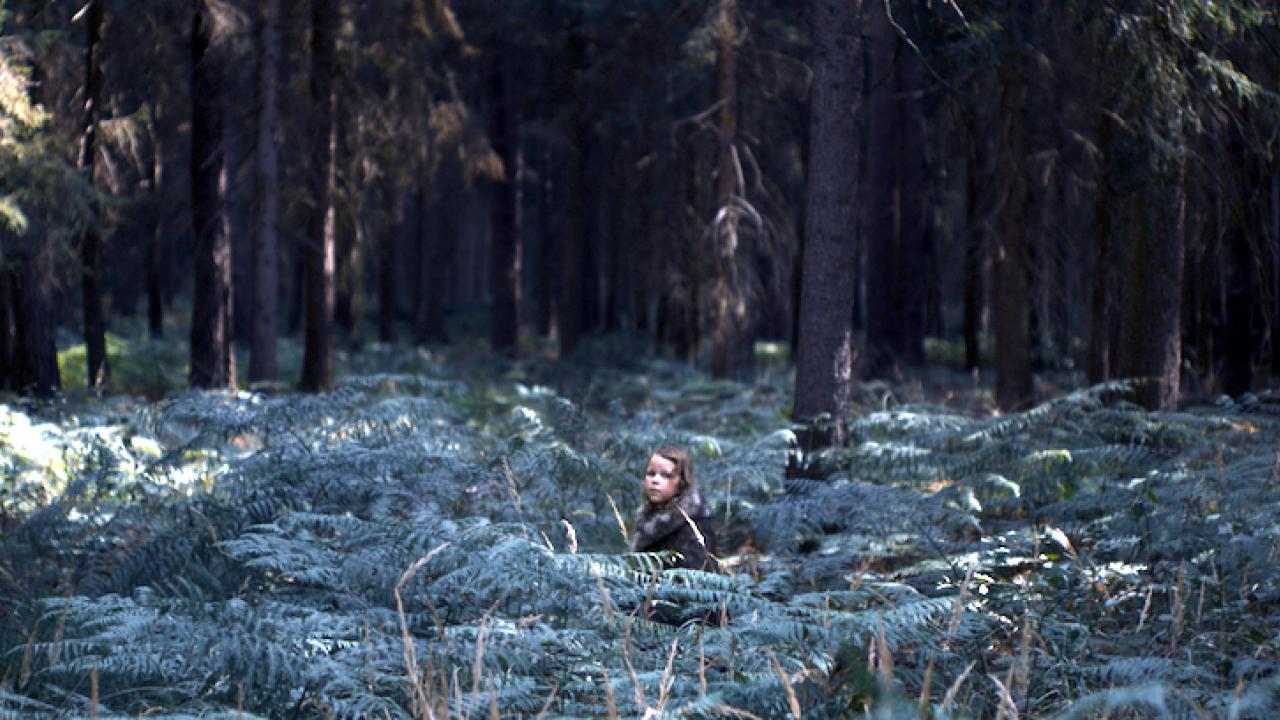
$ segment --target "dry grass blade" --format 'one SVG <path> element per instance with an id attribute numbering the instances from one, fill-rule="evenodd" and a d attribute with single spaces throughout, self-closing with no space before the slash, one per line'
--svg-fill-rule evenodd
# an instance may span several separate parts
<path id="1" fill-rule="evenodd" d="M 497 693 L 491 678 L 486 681 L 486 691 L 489 697 L 489 710 L 490 720 L 501 720 L 497 699 Z"/>
<path id="2" fill-rule="evenodd" d="M 704 639 L 704 626 L 699 624 L 697 635 L 699 650 L 699 698 L 705 698 L 707 691 L 706 666 Z"/>
<path id="3" fill-rule="evenodd" d="M 638 707 L 647 707 L 645 695 L 641 684 L 632 662 L 632 619 L 629 617 L 625 627 L 624 636 L 624 661 L 633 685 L 634 700 Z"/>
<path id="4" fill-rule="evenodd" d="M 1143 607 L 1140 613 L 1139 622 L 1137 626 L 1137 631 L 1140 632 L 1144 626 L 1150 610 L 1153 592 L 1153 588 L 1149 586 L 1146 591 L 1144 603 Z"/>
<path id="5" fill-rule="evenodd" d="M 403 589 L 415 574 L 427 563 L 451 544 L 446 542 L 434 548 L 407 568 L 395 586 L 394 593 L 404 649 L 404 660 L 409 676 L 413 693 L 413 702 L 416 708 L 415 715 L 419 717 L 435 718 L 431 703 L 418 671 L 418 662 L 412 636 L 409 631 L 402 596 Z"/>
<path id="6" fill-rule="evenodd" d="M 568 538 L 570 554 L 577 554 L 578 544 L 575 528 L 567 519 L 561 519 L 560 522 L 566 529 L 566 533 Z"/>
<path id="7" fill-rule="evenodd" d="M 619 720 L 619 716 L 617 711 L 616 700 L 613 692 L 611 680 L 609 677 L 607 670 L 604 670 L 604 682 L 608 715 L 610 720 Z"/>
<path id="8" fill-rule="evenodd" d="M 1024 621 L 1021 634 L 1019 654 L 1014 666 L 1013 683 L 1010 690 L 1016 697 L 1025 699 L 1030 685 L 1031 667 L 1031 656 L 1030 652 L 1033 635 L 1033 628 L 1029 614 L 1024 616 Z"/>
<path id="9" fill-rule="evenodd" d="M 998 677 L 992 675 L 988 676 L 996 686 L 999 699 L 999 708 L 996 716 L 996 720 L 1000 720 L 1005 717 L 1011 720 L 1018 720 L 1019 714 L 1016 704 L 1011 695 L 1006 683 L 1002 682 Z"/>
<path id="10" fill-rule="evenodd" d="M 759 716 L 747 711 L 732 707 L 727 705 L 722 704 L 716 706 L 716 710 L 720 713 L 727 716 L 737 718 L 744 718 L 747 720 L 764 720 Z"/>
<path id="11" fill-rule="evenodd" d="M 678 651 L 679 637 L 673 639 L 662 678 L 659 687 L 660 694 L 657 707 L 657 711 L 660 716 L 665 711 L 665 707 L 669 697 L 670 689 L 674 681 L 673 670 L 674 659 Z"/>
<path id="12" fill-rule="evenodd" d="M 878 680 L 882 689 L 886 694 L 890 692 L 893 686 L 894 664 L 892 652 L 887 643 L 884 630 L 883 622 L 881 622 L 878 635 L 876 639 L 877 659 L 876 667 Z"/>
<path id="13" fill-rule="evenodd" d="M 39 623 L 38 617 L 32 624 L 23 652 L 20 664 L 18 680 L 18 687 L 22 688 L 26 686 L 31 676 L 31 667 L 35 645 L 35 639 Z"/>
<path id="14" fill-rule="evenodd" d="M 559 686 L 554 686 L 551 691 L 534 720 L 538 720 L 544 717 L 554 702 L 558 694 Z"/>
<path id="15" fill-rule="evenodd" d="M 484 669 L 483 661 L 487 639 L 490 627 L 489 622 L 489 612 L 486 612 L 481 621 L 477 639 L 473 664 L 473 683 L 471 693 L 472 697 L 471 708 L 479 706 L 479 696 Z"/>
<path id="16" fill-rule="evenodd" d="M 935 664 L 935 657 L 930 656 L 927 664 L 922 682 L 918 705 L 922 714 L 928 706 Z"/>
<path id="17" fill-rule="evenodd" d="M 770 652 L 770 659 L 774 670 L 781 680 L 788 699 L 789 710 L 792 716 L 798 720 L 802 717 L 800 704 L 790 679 L 786 674 L 777 659 L 776 655 Z"/>
<path id="18" fill-rule="evenodd" d="M 604 613 L 606 621 L 612 623 L 613 619 L 613 610 L 610 596 L 607 589 L 604 584 L 603 579 L 598 566 L 593 562 L 591 566 L 597 588 L 601 598 Z"/>
<path id="19" fill-rule="evenodd" d="M 961 586 L 960 591 L 956 598 L 952 614 L 948 628 L 947 639 L 948 644 L 954 640 L 958 631 L 963 612 L 964 604 L 968 596 L 968 588 L 972 580 L 975 568 L 971 566 L 966 573 L 966 576 Z"/>
<path id="20" fill-rule="evenodd" d="M 970 662 L 963 672 L 960 674 L 946 692 L 940 708 L 941 712 L 946 712 L 953 703 L 958 693 L 959 689 L 967 678 L 974 666 L 976 662 Z"/>
<path id="21" fill-rule="evenodd" d="M 622 516 L 616 503 L 610 494 L 605 494 L 609 502 L 623 539 L 624 544 L 629 543 L 629 534 Z"/>
<path id="22" fill-rule="evenodd" d="M 683 508 L 678 505 L 676 507 L 692 530 L 699 545 L 706 551 L 707 548 L 704 537 L 695 521 L 691 518 Z"/>
<path id="23" fill-rule="evenodd" d="M 99 681 L 98 670 L 95 665 L 90 672 L 90 687 L 89 710 L 89 716 L 90 720 L 96 720 L 99 701 Z"/>

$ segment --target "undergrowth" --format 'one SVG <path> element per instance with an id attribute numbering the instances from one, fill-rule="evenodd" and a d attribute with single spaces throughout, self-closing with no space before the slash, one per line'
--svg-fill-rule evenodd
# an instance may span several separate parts
<path id="1" fill-rule="evenodd" d="M 389 349 L 349 359 L 352 373 L 331 396 L 193 391 L 150 403 L 117 399 L 0 411 L 0 717 L 624 717 L 628 716 L 831 717 L 1271 717 L 1279 706 L 1276 548 L 1280 542 L 1279 398 L 1265 394 L 1174 413 L 1147 413 L 1127 403 L 1130 387 L 1118 382 L 1066 394 L 1024 413 L 982 418 L 939 405 L 878 403 L 848 423 L 849 445 L 821 458 L 828 480 L 784 482 L 791 381 L 779 371 L 751 384 L 711 381 L 685 367 L 604 347 L 559 367 L 536 362 L 465 367 Z M 687 446 L 718 521 L 726 575 L 656 570 L 662 557 L 623 554 L 641 467 L 651 449 L 664 444 Z"/>

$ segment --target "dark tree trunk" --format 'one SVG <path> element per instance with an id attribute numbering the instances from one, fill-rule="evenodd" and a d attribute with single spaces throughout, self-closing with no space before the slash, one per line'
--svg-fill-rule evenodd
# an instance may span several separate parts
<path id="1" fill-rule="evenodd" d="M 1029 312 L 1028 279 L 1024 237 L 1028 219 L 1028 208 L 1024 122 L 1027 83 L 1023 58 L 1018 51 L 1010 51 L 1002 62 L 1000 70 L 1001 89 L 1000 144 L 997 163 L 1002 199 L 994 250 L 996 349 L 996 402 L 1001 409 L 1010 410 L 1023 408 L 1033 400 L 1033 387 L 1029 352 Z"/>
<path id="2" fill-rule="evenodd" d="M 1123 320 L 1123 341 L 1119 349 L 1118 376 L 1150 379 L 1139 387 L 1138 402 L 1148 409 L 1175 410 L 1178 404 L 1181 352 L 1180 324 L 1186 200 L 1186 166 L 1184 161 L 1165 183 L 1153 183 L 1154 187 L 1146 189 L 1129 268 Z"/>
<path id="3" fill-rule="evenodd" d="M 154 122 L 151 127 L 152 132 L 151 201 L 149 209 L 149 227 L 146 242 L 144 269 L 148 304 L 148 329 L 150 339 L 162 339 L 164 334 L 163 323 L 164 306 L 163 273 L 166 225 L 163 218 L 164 184 L 167 180 L 164 170 L 165 165 L 161 105 L 156 105 Z"/>
<path id="4" fill-rule="evenodd" d="M 868 196 L 870 213 L 867 264 L 867 309 L 866 374 L 871 377 L 887 376 L 905 364 L 919 363 L 923 359 L 925 202 L 925 188 L 923 107 L 919 97 L 922 86 L 922 70 L 918 58 L 905 47 L 898 53 L 901 41 L 890 26 L 883 7 L 876 5 L 869 7 L 873 53 L 875 87 L 871 94 Z"/>
<path id="5" fill-rule="evenodd" d="M 1270 246 L 1272 254 L 1271 284 L 1271 372 L 1274 380 L 1280 376 L 1280 166 L 1273 161 L 1270 178 L 1269 198 L 1270 218 Z"/>
<path id="6" fill-rule="evenodd" d="M 540 290 L 537 308 L 537 332 L 555 343 L 558 341 L 558 323 L 559 279 L 558 269 L 559 247 L 559 236 L 557 224 L 554 220 L 556 183 L 551 179 L 558 174 L 550 147 L 545 147 L 538 153 L 540 169 L 536 198 L 539 234 L 539 247 L 536 270 Z"/>
<path id="7" fill-rule="evenodd" d="M 337 22 L 335 0 L 311 0 L 312 19 L 310 88 L 311 112 L 308 188 L 313 204 L 309 217 L 304 245 L 305 267 L 305 318 L 303 367 L 299 388 L 305 392 L 330 392 L 334 385 L 335 231 L 334 191 L 336 175 L 336 137 L 334 80 L 336 72 L 336 32 Z"/>
<path id="8" fill-rule="evenodd" d="M 54 305 L 55 286 L 54 249 L 51 242 L 32 242 L 28 240 L 16 255 L 12 272 L 14 327 L 13 387 L 17 392 L 45 399 L 51 398 L 61 388 L 55 337 L 56 323 Z"/>
<path id="9" fill-rule="evenodd" d="M 720 0 L 719 15 L 716 25 L 718 53 L 716 90 L 719 107 L 717 121 L 718 154 L 715 193 L 715 217 L 711 225 L 712 251 L 716 271 L 715 286 L 712 292 L 711 371 L 714 377 L 725 378 L 734 376 L 742 362 L 746 314 L 746 300 L 740 274 L 738 209 L 735 200 L 739 194 L 736 148 L 738 118 L 735 69 L 738 14 L 737 0 Z"/>
<path id="10" fill-rule="evenodd" d="M 985 293 L 985 281 L 993 206 L 991 197 L 995 179 L 992 165 L 993 157 L 991 138 L 993 128 L 990 113 L 984 112 L 980 99 L 972 110 L 972 124 L 969 130 L 970 151 L 967 159 L 965 212 L 966 216 L 963 268 L 963 334 L 965 353 L 964 370 L 977 371 L 981 364 L 981 338 Z M 979 97 L 986 97 L 990 90 L 990 73 L 982 73 L 977 88 Z"/>
<path id="11" fill-rule="evenodd" d="M 277 380 L 277 336 L 279 261 L 279 246 L 278 225 L 280 213 L 279 165 L 276 144 L 276 132 L 279 120 L 278 96 L 276 81 L 279 70 L 281 44 L 279 28 L 280 0 L 262 0 L 258 49 L 259 62 L 257 78 L 258 107 L 255 158 L 257 198 L 253 252 L 253 312 L 251 333 L 250 382 Z"/>
<path id="12" fill-rule="evenodd" d="M 400 266 L 398 261 L 397 240 L 403 236 L 405 224 L 413 219 L 407 217 L 408 213 L 403 193 L 390 186 L 386 191 L 390 193 L 396 193 L 395 199 L 391 202 L 394 208 L 392 216 L 399 219 L 393 232 L 390 223 L 381 232 L 378 242 L 378 268 L 379 342 L 389 344 L 394 343 L 397 338 L 397 275 Z"/>
<path id="13" fill-rule="evenodd" d="M 219 49 L 212 45 L 212 17 L 206 0 L 194 0 L 192 43 L 193 72 L 192 77 L 191 163 L 192 225 L 195 242 L 194 261 L 195 283 L 192 314 L 190 383 L 196 387 L 227 387 L 236 384 L 230 321 L 232 304 L 231 267 L 231 250 L 222 203 L 227 183 L 224 159 L 222 58 Z"/>
<path id="14" fill-rule="evenodd" d="M 10 281 L 10 271 L 0 268 L 0 390 L 12 389 L 12 385 L 14 378 L 14 365 L 13 305 L 14 297 Z"/>
<path id="15" fill-rule="evenodd" d="M 1254 239 L 1265 235 L 1260 229 L 1251 237 L 1251 229 L 1258 226 L 1258 219 L 1252 211 L 1262 179 L 1258 160 L 1248 155 L 1240 130 L 1233 124 L 1229 131 L 1228 154 L 1235 177 L 1232 195 L 1226 198 L 1228 210 L 1223 246 L 1225 266 L 1225 322 L 1223 340 L 1222 391 L 1228 395 L 1237 396 L 1253 389 L 1255 374 L 1254 366 L 1261 347 L 1263 320 L 1260 274 L 1262 254 Z"/>
<path id="16" fill-rule="evenodd" d="M 491 235 L 490 284 L 492 303 L 490 340 L 493 351 L 508 357 L 515 357 L 518 350 L 519 325 L 521 301 L 521 247 L 515 221 L 515 188 L 518 181 L 515 153 L 517 140 L 512 110 L 506 87 L 506 71 L 502 56 L 495 56 L 489 71 L 489 142 L 502 163 L 505 176 L 490 184 L 490 231 Z"/>
<path id="17" fill-rule="evenodd" d="M 457 203 L 457 184 L 460 180 L 455 173 L 449 173 L 442 180 L 432 212 L 428 213 L 425 201 L 420 197 L 417 230 L 424 266 L 425 287 L 420 289 L 426 300 L 419 326 L 419 341 L 444 344 L 450 342 L 445 325 L 450 276 L 454 275 L 456 238 L 458 228 L 455 210 Z M 428 229 L 428 216 L 435 222 Z"/>
<path id="18" fill-rule="evenodd" d="M 246 131 L 242 126 L 244 115 L 233 103 L 224 103 L 224 157 L 226 181 L 224 202 L 227 230 L 232 250 L 232 285 L 235 290 L 231 313 L 234 344 L 246 346 L 251 344 L 255 287 L 253 224 L 255 220 L 253 208 L 241 182 L 241 171 L 245 152 L 243 138 Z M 244 82 L 238 69 L 228 79 L 225 98 L 239 98 Z M 239 65 L 240 57 L 228 57 L 228 65 Z"/>
<path id="19" fill-rule="evenodd" d="M 563 222 L 557 263 L 559 291 L 557 307 L 558 333 L 560 341 L 560 356 L 568 356 L 576 347 L 584 330 L 584 231 L 583 172 L 587 130 L 583 116 L 584 111 L 579 93 L 579 77 L 584 61 L 584 41 L 576 27 L 571 27 L 567 33 L 564 88 L 568 145 L 563 158 Z"/>
<path id="20" fill-rule="evenodd" d="M 857 260 L 856 245 L 848 235 L 856 224 L 854 176 L 848 169 L 857 167 L 858 145 L 855 112 L 860 96 L 857 70 L 859 58 L 858 27 L 861 9 L 859 0 L 813 0 L 814 71 L 810 110 L 810 152 L 808 167 L 805 237 L 802 266 L 794 419 L 807 423 L 823 415 L 839 421 L 847 417 L 852 368 L 852 315 L 854 303 L 853 267 Z M 805 450 L 840 440 L 838 436 L 808 437 Z"/>
<path id="21" fill-rule="evenodd" d="M 86 346 L 88 387 L 92 390 L 101 390 L 107 382 L 109 370 L 106 352 L 105 329 L 101 284 L 102 274 L 102 240 L 95 225 L 91 225 L 80 234 L 80 244 L 83 336 Z M 81 141 L 78 164 L 90 186 L 94 184 L 97 128 L 102 81 L 102 74 L 99 60 L 104 14 L 104 0 L 89 0 L 87 24 L 85 99 L 81 119 Z"/>
<path id="22" fill-rule="evenodd" d="M 1110 329 L 1115 306 L 1114 290 L 1115 274 L 1111 261 L 1113 253 L 1111 248 L 1112 218 L 1111 208 L 1115 195 L 1112 179 L 1113 121 L 1106 112 L 1100 116 L 1098 133 L 1099 161 L 1098 184 L 1094 212 L 1094 250 L 1091 276 L 1090 327 L 1087 373 L 1090 383 L 1099 383 L 1112 378 L 1110 335 Z"/>
<path id="23" fill-rule="evenodd" d="M 335 201 L 335 291 L 334 326 L 353 348 L 358 344 L 358 328 L 363 311 L 363 250 L 367 243 L 366 220 L 358 215 L 360 210 L 344 207 L 340 214 Z M 345 166 L 343 162 L 336 162 L 337 166 Z"/>

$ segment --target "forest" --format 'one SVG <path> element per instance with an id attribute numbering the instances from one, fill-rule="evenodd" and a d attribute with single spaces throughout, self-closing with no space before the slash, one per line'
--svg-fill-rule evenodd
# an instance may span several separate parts
<path id="1" fill-rule="evenodd" d="M 1262 0 L 0 0 L 0 718 L 871 718 L 895 719 L 1275 718 L 1280 710 L 1280 7 Z M 717 572 L 688 569 L 669 551 L 633 552 L 646 461 L 664 445 L 686 450 L 716 534 Z"/>

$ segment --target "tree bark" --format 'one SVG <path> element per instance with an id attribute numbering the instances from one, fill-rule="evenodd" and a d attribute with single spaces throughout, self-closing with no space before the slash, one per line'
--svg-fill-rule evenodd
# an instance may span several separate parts
<path id="1" fill-rule="evenodd" d="M 449 292 L 449 280 L 455 271 L 455 251 L 458 227 L 455 213 L 457 188 L 460 179 L 455 172 L 443 174 L 437 191 L 438 195 L 429 209 L 425 199 L 420 198 L 416 232 L 420 244 L 425 286 L 422 290 L 426 300 L 421 309 L 422 315 L 419 321 L 418 341 L 422 343 L 448 343 L 450 339 L 447 333 L 445 323 Z"/>
<path id="2" fill-rule="evenodd" d="M 165 223 L 162 216 L 164 185 L 167 179 L 164 170 L 164 144 L 162 140 L 162 129 L 163 107 L 157 103 L 150 131 L 152 143 L 152 158 L 150 184 L 151 201 L 149 206 L 144 268 L 148 307 L 148 334 L 151 339 L 161 339 L 164 335 L 163 319 L 165 298 L 163 288 L 162 266 L 164 262 L 165 234 Z"/>
<path id="3" fill-rule="evenodd" d="M 576 348 L 583 332 L 584 320 L 584 283 L 583 260 L 584 248 L 583 155 L 587 135 L 579 91 L 580 74 L 584 61 L 584 41 L 576 27 L 570 27 L 567 34 L 565 53 L 564 97 L 566 108 L 566 136 L 569 142 L 563 157 L 563 223 L 559 246 L 558 263 L 559 296 L 556 311 L 561 358 L 568 355 Z"/>
<path id="4" fill-rule="evenodd" d="M 257 196 L 253 253 L 253 312 L 251 334 L 249 378 L 251 382 L 276 381 L 278 372 L 277 361 L 278 310 L 280 186 L 276 134 L 279 121 L 277 82 L 281 45 L 279 26 L 280 14 L 280 0 L 262 0 L 258 51 L 259 63 L 257 77 L 258 104 L 255 161 Z"/>
<path id="5" fill-rule="evenodd" d="M 991 196 L 995 179 L 992 165 L 993 155 L 990 138 L 993 129 L 990 114 L 983 111 L 982 100 L 978 99 L 972 109 L 972 122 L 969 132 L 970 151 L 967 158 L 965 243 L 963 265 L 963 316 L 962 329 L 965 353 L 964 370 L 977 372 L 981 364 L 981 337 L 985 295 L 984 288 L 991 232 L 993 204 Z M 981 74 L 976 90 L 980 99 L 991 92 L 990 73 L 979 70 Z"/>
<path id="6" fill-rule="evenodd" d="M 87 366 L 86 375 L 88 387 L 92 390 L 103 390 L 109 373 L 105 339 L 105 322 L 102 299 L 102 240 L 98 232 L 95 217 L 79 237 L 83 335 L 86 347 Z M 84 173 L 89 184 L 94 185 L 97 130 L 102 79 L 100 59 L 105 0 L 89 0 L 87 22 L 87 42 L 85 54 L 85 98 L 81 119 L 81 142 L 77 166 Z"/>
<path id="7" fill-rule="evenodd" d="M 1223 340 L 1222 391 L 1228 395 L 1237 396 L 1253 389 L 1255 374 L 1254 365 L 1260 354 L 1263 328 L 1265 324 L 1261 288 L 1262 246 L 1266 233 L 1260 227 L 1266 222 L 1255 209 L 1259 206 L 1259 189 L 1263 182 L 1260 161 L 1247 151 L 1242 129 L 1233 121 L 1228 129 L 1227 151 L 1233 178 L 1232 191 L 1225 199 L 1228 210 L 1223 244 L 1225 267 L 1225 318 Z"/>
<path id="8" fill-rule="evenodd" d="M 738 11 L 737 0 L 720 0 L 719 15 L 715 26 L 718 51 L 716 90 L 719 107 L 717 118 L 718 157 L 715 190 L 715 217 L 711 225 L 712 251 L 716 275 L 712 293 L 711 368 L 713 377 L 725 378 L 734 376 L 741 364 L 743 338 L 746 322 L 746 301 L 739 269 L 740 244 L 737 199 L 740 194 L 736 150 L 738 117 L 737 113 L 736 58 Z"/>
<path id="9" fill-rule="evenodd" d="M 46 241 L 32 241 L 29 237 L 16 254 L 11 277 L 14 300 L 14 331 L 13 386 L 16 391 L 43 399 L 51 399 L 60 388 L 60 380 L 55 337 L 56 323 L 54 307 L 55 282 L 53 242 Z"/>
<path id="10" fill-rule="evenodd" d="M 336 72 L 336 32 L 337 24 L 335 0 L 311 0 L 312 19 L 310 89 L 312 107 L 308 188 L 313 204 L 308 221 L 304 250 L 305 260 L 305 316 L 303 368 L 299 389 L 305 392 L 330 392 L 334 386 L 335 234 L 334 190 L 336 179 L 336 137 L 334 80 Z"/>
<path id="11" fill-rule="evenodd" d="M 855 118 L 861 92 L 858 81 L 860 0 L 813 0 L 812 9 L 814 48 L 814 71 L 810 110 L 810 141 L 800 301 L 794 419 L 805 424 L 825 414 L 838 421 L 847 418 L 852 368 L 852 328 L 855 287 L 852 279 L 857 247 L 849 235 L 856 223 L 853 168 L 857 168 L 858 144 Z M 839 441 L 838 437 L 810 438 L 809 448 Z"/>
<path id="12" fill-rule="evenodd" d="M 1000 76 L 1002 87 L 998 161 L 998 176 L 1003 186 L 1001 190 L 1002 200 L 994 251 L 996 343 L 996 403 L 1003 410 L 1023 409 L 1034 399 L 1029 350 L 1028 270 L 1026 261 L 1024 235 L 1028 218 L 1024 118 L 1026 95 L 1025 61 L 1017 49 L 1008 52 L 1001 65 Z"/>
<path id="13" fill-rule="evenodd" d="M 1186 161 L 1182 160 L 1165 183 L 1155 183 L 1147 190 L 1142 214 L 1139 218 L 1129 271 L 1123 319 L 1123 341 L 1119 349 L 1118 376 L 1130 378 L 1143 378 L 1150 381 L 1139 386 L 1137 401 L 1148 409 L 1175 410 L 1178 404 L 1181 355 L 1180 323 L 1186 200 Z"/>
<path id="14" fill-rule="evenodd" d="M 389 202 L 392 208 L 392 218 L 396 219 L 389 223 L 380 235 L 378 251 L 378 314 L 379 342 L 387 344 L 395 343 L 397 337 L 397 291 L 398 287 L 397 276 L 399 268 L 397 246 L 398 239 L 402 237 L 407 223 L 405 194 L 392 187 L 387 187 L 384 192 L 396 194 Z M 390 229 L 393 223 L 396 228 L 394 232 Z"/>
<path id="15" fill-rule="evenodd" d="M 900 48 L 901 41 L 890 25 L 883 6 L 869 6 L 875 86 L 871 94 L 868 197 L 870 214 L 867 262 L 867 298 L 866 375 L 879 378 L 897 371 L 904 364 L 919 363 L 923 358 L 925 258 L 925 179 L 922 93 L 922 67 L 912 51 Z"/>
<path id="16" fill-rule="evenodd" d="M 12 314 L 13 296 L 10 285 L 9 272 L 4 270 L 0 269 L 0 390 L 10 389 L 14 374 L 13 362 L 14 354 L 14 344 Z"/>
<path id="17" fill-rule="evenodd" d="M 1272 254 L 1271 283 L 1271 371 L 1273 379 L 1280 377 L 1280 168 L 1273 162 L 1269 183 L 1270 231 L 1269 243 Z"/>
<path id="18" fill-rule="evenodd" d="M 493 352 L 509 357 L 517 356 L 521 305 L 520 291 L 522 252 L 515 224 L 515 188 L 518 181 L 515 153 L 516 129 L 512 119 L 512 110 L 506 87 L 505 59 L 499 54 L 493 58 L 489 73 L 489 143 L 502 162 L 504 176 L 490 183 L 490 284 L 492 304 L 490 342 Z"/>
<path id="19" fill-rule="evenodd" d="M 1094 251 L 1091 278 L 1090 321 L 1087 375 L 1090 383 L 1099 383 L 1112 378 L 1110 331 L 1115 304 L 1114 291 L 1115 275 L 1111 260 L 1113 254 L 1111 246 L 1112 219 L 1111 206 L 1115 199 L 1111 167 L 1114 142 L 1111 118 L 1104 112 L 1098 122 L 1099 172 L 1094 214 Z"/>
<path id="20" fill-rule="evenodd" d="M 227 387 L 236 384 L 230 322 L 232 302 L 230 239 L 227 232 L 225 211 L 222 205 L 227 182 L 224 158 L 222 56 L 212 42 L 212 20 L 206 0 L 194 0 L 192 40 L 192 94 L 191 165 L 192 223 L 195 242 L 194 262 L 195 282 L 192 317 L 190 384 L 196 387 Z"/>

